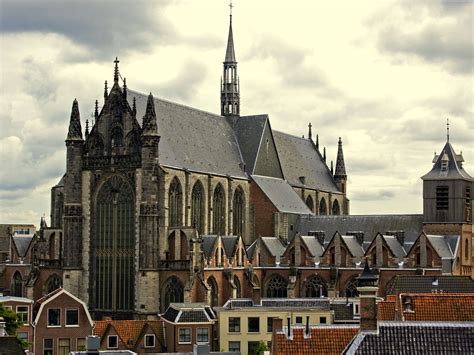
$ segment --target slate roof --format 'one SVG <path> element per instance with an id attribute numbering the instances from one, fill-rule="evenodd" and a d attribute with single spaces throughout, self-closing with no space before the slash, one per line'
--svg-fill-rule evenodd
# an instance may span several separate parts
<path id="1" fill-rule="evenodd" d="M 474 181 L 474 179 L 466 172 L 462 166 L 464 160 L 461 154 L 456 154 L 452 146 L 448 140 L 439 155 L 435 155 L 433 162 L 434 164 L 431 171 L 423 176 L 422 177 L 423 180 L 447 180 L 445 179 L 454 180 L 460 180 Z M 447 162 L 447 169 L 443 170 L 442 166 L 443 160 Z"/>
<path id="2" fill-rule="evenodd" d="M 113 327 L 116 331 L 123 345 L 129 348 L 133 349 L 140 337 L 145 326 L 148 325 L 153 329 L 159 343 L 163 345 L 163 325 L 162 321 L 150 320 L 109 320 L 105 321 L 95 321 L 94 335 L 98 336 L 102 339 L 106 335 L 108 327 Z"/>
<path id="3" fill-rule="evenodd" d="M 439 235 L 426 235 L 427 238 L 434 249 L 441 258 L 453 258 L 455 250 L 451 250 L 451 248 L 446 239 L 445 236 Z"/>
<path id="4" fill-rule="evenodd" d="M 222 236 L 221 239 L 227 258 L 233 257 L 232 256 L 233 254 L 238 241 L 238 237 L 236 236 Z"/>
<path id="5" fill-rule="evenodd" d="M 315 236 L 301 236 L 301 239 L 308 249 L 308 250 L 313 257 L 318 256 L 322 256 L 324 249 Z"/>
<path id="6" fill-rule="evenodd" d="M 407 254 L 407 252 L 403 246 L 398 240 L 396 236 L 390 235 L 383 235 L 383 237 L 391 251 L 396 257 L 401 258 L 405 257 Z"/>
<path id="7" fill-rule="evenodd" d="M 213 249 L 216 242 L 218 238 L 218 236 L 214 235 L 202 235 L 201 237 L 203 241 L 203 251 L 206 257 L 211 257 L 212 255 Z"/>
<path id="8" fill-rule="evenodd" d="M 330 307 L 331 310 L 334 311 L 334 321 L 337 322 L 351 322 L 355 321 L 357 322 L 359 321 L 354 319 L 353 309 L 353 305 L 350 301 L 349 303 L 343 302 L 331 302 Z"/>
<path id="9" fill-rule="evenodd" d="M 351 236 L 343 235 L 341 236 L 344 241 L 350 252 L 356 259 L 357 260 L 361 260 L 361 259 L 365 252 L 364 251 L 361 245 L 357 240 L 355 236 Z"/>
<path id="10" fill-rule="evenodd" d="M 444 293 L 474 293 L 474 281 L 468 276 L 425 276 L 419 275 L 415 276 L 399 275 L 393 278 L 389 283 L 387 287 L 387 294 L 406 293 L 429 293 L 433 292 Z"/>
<path id="11" fill-rule="evenodd" d="M 239 143 L 239 147 L 244 161 L 246 165 L 246 170 L 249 174 L 253 174 L 259 148 L 266 123 L 268 119 L 268 115 L 257 115 L 253 116 L 242 116 L 238 118 L 234 128 L 237 139 Z"/>
<path id="12" fill-rule="evenodd" d="M 162 318 L 170 322 L 177 323 L 205 323 L 214 322 L 216 318 L 215 314 L 210 307 L 202 304 L 194 303 L 173 303 L 169 305 L 167 310 L 162 314 Z"/>
<path id="13" fill-rule="evenodd" d="M 270 253 L 273 257 L 278 257 L 283 255 L 285 251 L 285 247 L 282 243 L 279 238 L 273 237 L 260 237 L 260 238 L 262 242 L 267 248 Z"/>
<path id="14" fill-rule="evenodd" d="M 272 203 L 279 212 L 293 213 L 298 214 L 313 214 L 291 186 L 284 180 L 272 177 L 267 177 L 256 175 L 251 175 L 252 179 L 259 187 Z"/>
<path id="15" fill-rule="evenodd" d="M 206 112 L 200 110 L 161 99 L 155 97 L 154 102 L 159 135 L 161 136 L 159 154 L 160 164 L 171 167 L 206 173 L 243 178 L 247 178 L 242 169 L 243 164 L 234 131 L 227 121 L 221 116 Z M 136 97 L 137 119 L 141 120 L 145 112 L 148 95 L 129 90 L 127 96 L 130 106 Z"/>
<path id="16" fill-rule="evenodd" d="M 273 308 L 296 309 L 313 309 L 330 310 L 330 303 L 329 299 L 325 298 L 296 298 L 292 299 L 286 298 L 262 298 L 260 305 L 255 305 L 251 299 L 229 299 L 222 307 L 226 309 L 247 308 L 251 308 L 257 306 L 260 308 Z"/>
<path id="17" fill-rule="evenodd" d="M 310 336 L 305 334 L 305 328 L 300 326 L 292 326 L 291 331 L 292 336 L 287 338 L 287 328 L 283 327 L 282 331 L 277 331 L 275 335 L 276 339 L 272 339 L 276 344 L 277 350 L 274 355 L 281 354 L 297 354 L 308 355 L 312 354 L 317 355 L 339 355 L 358 332 L 359 326 L 333 326 L 310 326 Z"/>
<path id="18" fill-rule="evenodd" d="M 256 246 L 257 241 L 256 240 L 249 246 L 248 246 L 246 250 L 247 256 L 250 259 L 248 260 L 253 260 L 254 254 L 256 247 Z"/>
<path id="19" fill-rule="evenodd" d="M 27 253 L 29 247 L 34 237 L 34 234 L 26 235 L 19 235 L 15 233 L 12 237 L 12 239 L 18 253 L 19 257 L 24 257 Z"/>
<path id="20" fill-rule="evenodd" d="M 329 192 L 340 193 L 330 172 L 326 164 L 320 154 L 316 149 L 311 140 L 294 136 L 277 131 L 273 131 L 275 142 L 282 167 L 285 179 L 293 186 L 305 187 Z M 304 186 L 298 177 L 305 176 L 305 184 Z"/>
<path id="21" fill-rule="evenodd" d="M 423 215 L 345 215 L 343 216 L 303 216 L 299 218 L 295 229 L 302 235 L 307 235 L 312 231 L 325 231 L 325 240 L 331 240 L 336 231 L 344 235 L 348 232 L 353 231 L 364 231 L 364 242 L 370 243 L 378 233 L 386 234 L 389 231 L 404 231 L 406 245 L 407 244 L 413 243 L 419 236 L 422 231 L 423 223 Z"/>
<path id="22" fill-rule="evenodd" d="M 438 322 L 379 322 L 378 332 L 360 332 L 344 352 L 344 354 L 435 354 L 470 354 L 474 353 L 474 323 Z"/>

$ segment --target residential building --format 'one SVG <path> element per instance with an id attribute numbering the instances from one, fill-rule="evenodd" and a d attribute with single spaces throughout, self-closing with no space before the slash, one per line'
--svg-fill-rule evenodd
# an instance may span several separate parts
<path id="1" fill-rule="evenodd" d="M 8 296 L 0 296 L 0 303 L 3 303 L 4 308 L 9 309 L 15 312 L 18 316 L 23 325 L 18 328 L 16 332 L 16 336 L 26 342 L 30 344 L 29 349 L 31 352 L 33 349 L 33 342 L 34 336 L 32 324 L 33 320 L 33 301 L 27 298 L 22 297 Z"/>

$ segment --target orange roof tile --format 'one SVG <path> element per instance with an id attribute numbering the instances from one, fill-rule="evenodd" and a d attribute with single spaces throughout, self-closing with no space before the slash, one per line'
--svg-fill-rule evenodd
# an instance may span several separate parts
<path id="1" fill-rule="evenodd" d="M 311 337 L 305 337 L 305 331 L 304 327 L 292 327 L 292 337 L 288 338 L 284 330 L 276 333 L 277 353 L 272 355 L 283 354 L 299 354 L 304 355 L 308 354 L 323 355 L 340 354 L 359 331 L 359 326 L 313 326 L 310 328 L 311 332 Z"/>
<path id="2" fill-rule="evenodd" d="M 377 304 L 378 308 L 377 319 L 381 321 L 391 321 L 395 320 L 395 303 L 396 305 L 395 299 L 391 300 L 386 299 L 388 300 L 380 302 Z"/>
<path id="3" fill-rule="evenodd" d="M 109 326 L 113 327 L 116 331 L 122 343 L 127 347 L 133 348 L 138 340 L 144 328 L 148 324 L 152 328 L 160 342 L 161 343 L 163 332 L 162 325 L 162 321 L 140 320 L 109 320 L 107 321 L 95 321 L 96 325 L 94 331 L 95 335 L 99 336 L 101 338 L 104 336 L 106 331 Z"/>

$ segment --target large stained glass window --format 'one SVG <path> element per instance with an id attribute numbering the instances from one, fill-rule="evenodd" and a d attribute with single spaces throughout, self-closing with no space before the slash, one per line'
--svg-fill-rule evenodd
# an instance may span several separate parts
<path id="1" fill-rule="evenodd" d="M 244 193 L 240 187 L 235 190 L 233 201 L 233 234 L 238 236 L 242 235 L 244 219 Z"/>
<path id="2" fill-rule="evenodd" d="M 223 188 L 221 184 L 218 184 L 214 191 L 213 198 L 213 233 L 219 235 L 225 235 L 225 198 Z"/>
<path id="3" fill-rule="evenodd" d="M 169 227 L 180 227 L 182 224 L 182 192 L 181 185 L 178 179 L 174 178 L 170 185 L 169 190 Z"/>
<path id="4" fill-rule="evenodd" d="M 327 297 L 327 285 L 325 281 L 318 275 L 316 275 L 307 280 L 305 287 L 304 293 L 305 297 Z"/>
<path id="5" fill-rule="evenodd" d="M 181 281 L 175 276 L 171 276 L 165 283 L 162 289 L 162 295 L 161 310 L 164 311 L 167 309 L 170 303 L 182 303 L 184 299 L 184 287 Z"/>
<path id="6" fill-rule="evenodd" d="M 205 231 L 203 230 L 204 226 L 204 190 L 202 185 L 200 181 L 197 181 L 194 186 L 192 191 L 191 204 L 191 223 L 197 230 L 201 234 Z"/>
<path id="7" fill-rule="evenodd" d="M 131 185 L 124 179 L 118 176 L 114 176 L 103 184 L 97 196 L 94 225 L 95 231 L 93 238 L 94 252 L 93 260 L 94 294 L 95 308 L 99 310 L 124 311 L 134 310 L 134 266 L 135 240 L 134 195 Z"/>
<path id="8" fill-rule="evenodd" d="M 274 274 L 269 280 L 267 283 L 266 290 L 266 297 L 271 298 L 286 298 L 287 296 L 287 288 L 288 284 L 280 275 L 276 274 Z"/>

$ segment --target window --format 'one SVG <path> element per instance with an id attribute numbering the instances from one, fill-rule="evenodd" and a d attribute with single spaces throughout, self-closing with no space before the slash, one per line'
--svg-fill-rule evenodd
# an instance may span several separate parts
<path id="1" fill-rule="evenodd" d="M 190 344 L 191 342 L 191 328 L 179 328 L 179 343 L 182 344 Z"/>
<path id="2" fill-rule="evenodd" d="M 163 307 L 162 311 L 164 312 L 168 307 L 170 303 L 178 303 L 183 302 L 184 298 L 184 287 L 181 281 L 175 276 L 172 276 L 166 281 L 163 294 L 162 307 Z"/>
<path id="3" fill-rule="evenodd" d="M 306 282 L 305 287 L 305 297 L 312 297 L 310 298 L 319 297 L 327 297 L 327 285 L 325 281 L 318 275 L 314 275 L 316 276 L 313 276 Z"/>
<path id="4" fill-rule="evenodd" d="M 360 307 L 358 303 L 354 303 L 354 315 L 360 315 L 360 311 L 359 307 Z"/>
<path id="5" fill-rule="evenodd" d="M 267 332 L 271 333 L 273 330 L 273 317 L 268 317 L 267 320 Z"/>
<path id="6" fill-rule="evenodd" d="M 200 343 L 208 343 L 209 341 L 209 329 L 207 328 L 197 328 L 197 342 Z"/>
<path id="7" fill-rule="evenodd" d="M 149 334 L 145 335 L 145 346 L 146 348 L 150 348 L 155 347 L 155 335 L 153 334 Z"/>
<path id="8" fill-rule="evenodd" d="M 271 278 L 267 283 L 266 292 L 266 297 L 271 298 L 286 298 L 287 296 L 287 283 L 280 275 L 274 274 Z"/>
<path id="9" fill-rule="evenodd" d="M 192 191 L 191 214 L 191 222 L 193 227 L 201 234 L 203 233 L 205 212 L 204 209 L 204 190 L 202 185 L 200 181 L 197 181 L 194 186 Z"/>
<path id="10" fill-rule="evenodd" d="M 326 324 L 327 322 L 327 321 L 326 317 L 320 317 L 320 324 Z"/>
<path id="11" fill-rule="evenodd" d="M 169 227 L 178 227 L 182 225 L 182 218 L 181 220 L 182 212 L 182 192 L 181 185 L 178 179 L 174 178 L 170 185 L 169 190 Z"/>
<path id="12" fill-rule="evenodd" d="M 27 324 L 28 322 L 28 306 L 17 306 L 16 308 L 16 312 L 20 321 L 24 324 Z"/>
<path id="13" fill-rule="evenodd" d="M 233 203 L 233 234 L 239 236 L 243 235 L 242 234 L 243 228 L 243 219 L 244 211 L 243 213 L 244 205 L 244 194 L 241 188 L 237 188 L 234 194 Z"/>
<path id="14" fill-rule="evenodd" d="M 248 354 L 257 354 L 257 350 L 259 346 L 259 341 L 249 341 L 248 344 Z"/>
<path id="15" fill-rule="evenodd" d="M 229 320 L 229 325 L 228 323 L 229 328 L 229 332 L 240 332 L 240 318 L 238 317 L 230 317 Z"/>
<path id="16" fill-rule="evenodd" d="M 13 277 L 12 284 L 13 296 L 19 297 L 23 297 L 23 283 L 21 274 L 17 271 L 16 271 Z"/>
<path id="17" fill-rule="evenodd" d="M 43 344 L 43 355 L 53 355 L 53 339 L 44 339 Z"/>
<path id="18" fill-rule="evenodd" d="M 333 204 L 332 213 L 334 215 L 340 215 L 340 208 L 339 203 L 336 199 Z"/>
<path id="19" fill-rule="evenodd" d="M 302 316 L 297 316 L 295 319 L 296 326 L 297 325 L 302 325 L 303 323 Z"/>
<path id="20" fill-rule="evenodd" d="M 86 343 L 85 338 L 77 338 L 77 351 L 85 351 L 86 349 Z"/>
<path id="21" fill-rule="evenodd" d="M 359 295 L 359 293 L 357 289 L 359 286 L 359 281 L 355 278 L 353 278 L 347 282 L 345 289 L 345 296 L 353 298 L 354 297 L 358 297 Z"/>
<path id="22" fill-rule="evenodd" d="M 58 347 L 59 351 L 59 355 L 68 355 L 71 349 L 70 348 L 70 339 L 59 339 Z"/>
<path id="23" fill-rule="evenodd" d="M 60 309 L 54 308 L 56 309 L 48 309 L 48 326 L 51 327 L 56 327 L 60 326 Z"/>
<path id="24" fill-rule="evenodd" d="M 17 332 L 16 334 L 18 338 L 25 342 L 28 342 L 28 332 Z"/>
<path id="25" fill-rule="evenodd" d="M 448 210 L 449 204 L 449 187 L 447 186 L 437 186 L 436 189 L 436 209 L 439 210 Z"/>
<path id="26" fill-rule="evenodd" d="M 117 349 L 118 347 L 118 336 L 116 335 L 111 335 L 107 337 L 107 348 L 110 349 Z"/>
<path id="27" fill-rule="evenodd" d="M 248 332 L 259 332 L 259 318 L 257 317 L 249 317 L 248 320 Z"/>
<path id="28" fill-rule="evenodd" d="M 314 205 L 312 197 L 309 195 L 308 195 L 305 202 L 307 206 L 310 210 L 311 211 L 313 212 L 314 208 Z"/>
<path id="29" fill-rule="evenodd" d="M 319 214 L 322 215 L 327 215 L 327 207 L 326 202 L 324 198 L 322 198 L 320 202 L 319 209 Z"/>
<path id="30" fill-rule="evenodd" d="M 229 352 L 240 352 L 241 348 L 240 347 L 240 341 L 231 341 L 227 344 L 229 344 Z"/>
<path id="31" fill-rule="evenodd" d="M 79 324 L 79 314 L 78 309 L 67 309 L 66 312 L 66 326 L 78 326 Z"/>
<path id="32" fill-rule="evenodd" d="M 222 185 L 218 184 L 214 191 L 213 198 L 213 228 L 212 230 L 214 234 L 221 235 L 225 235 L 225 200 L 224 191 Z"/>

